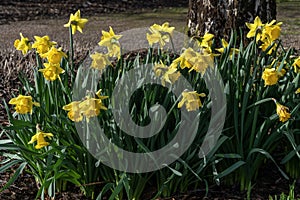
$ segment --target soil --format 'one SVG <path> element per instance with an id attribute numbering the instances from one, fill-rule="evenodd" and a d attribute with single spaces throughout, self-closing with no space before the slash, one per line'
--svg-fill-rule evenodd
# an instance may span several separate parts
<path id="1" fill-rule="evenodd" d="M 74 38 L 75 42 L 75 57 L 79 60 L 83 58 L 89 50 L 94 48 L 99 41 L 102 30 L 107 30 L 109 26 L 113 26 L 116 33 L 133 28 L 149 26 L 155 23 L 162 23 L 167 20 L 176 27 L 176 29 L 183 32 L 185 30 L 187 9 L 188 0 L 167 0 L 163 1 L 155 0 L 146 1 L 132 0 L 112 0 L 108 1 L 102 0 L 97 1 L 93 0 L 86 1 L 80 0 L 68 0 L 64 1 L 54 0 L 39 0 L 37 4 L 35 0 L 29 0 L 25 1 L 19 0 L 10 1 L 6 0 L 1 0 L 0 5 L 0 77 L 1 82 L 0 87 L 0 99 L 4 98 L 7 102 L 15 93 L 16 95 L 21 84 L 18 80 L 18 73 L 21 71 L 31 77 L 31 73 L 30 66 L 34 65 L 35 61 L 35 56 L 31 53 L 24 56 L 14 50 L 13 43 L 15 39 L 19 38 L 19 32 L 32 39 L 34 35 L 48 35 L 65 49 L 68 49 L 68 32 L 62 25 L 67 23 L 69 14 L 80 8 L 82 17 L 90 19 L 84 31 L 84 34 L 76 34 Z M 265 165 L 260 174 L 256 184 L 253 189 L 252 196 L 253 199 L 268 199 L 268 195 L 278 195 L 282 192 L 288 193 L 290 181 L 285 180 L 279 173 L 272 163 Z M 299 21 L 300 17 L 299 10 L 300 4 L 287 4 L 283 3 L 278 6 L 279 9 L 277 19 L 284 22 L 283 29 L 283 42 L 286 47 L 293 47 L 297 50 L 300 50 Z M 0 199 L 34 199 L 37 189 L 34 179 L 29 173 L 23 173 L 12 186 L 0 194 Z M 207 199 L 243 199 L 247 196 L 245 192 L 240 192 L 237 186 L 228 187 L 224 186 L 210 185 Z M 176 194 L 167 200 L 192 199 L 203 199 L 205 192 L 204 188 L 197 190 L 191 190 L 185 194 Z M 86 199 L 80 192 L 78 188 L 70 188 L 69 191 L 57 194 L 56 199 Z M 16 169 L 12 168 L 5 173 L 0 174 L 0 188 L 6 183 Z M 3 126 L 8 124 L 4 110 L 3 104 L 1 100 L 0 109 L 0 122 Z M 295 187 L 295 193 L 300 199 L 300 183 L 298 180 Z M 3 158 L 0 155 L 0 163 Z"/>

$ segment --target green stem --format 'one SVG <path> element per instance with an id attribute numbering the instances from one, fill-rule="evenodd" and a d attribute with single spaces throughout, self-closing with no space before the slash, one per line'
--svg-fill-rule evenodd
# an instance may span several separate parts
<path id="1" fill-rule="evenodd" d="M 74 65 L 73 60 L 74 56 L 73 41 L 72 27 L 70 25 L 69 29 L 69 33 L 70 45 L 70 53 L 69 58 L 70 68 L 71 74 L 70 72 L 71 76 L 71 80 L 72 80 L 72 76 Z"/>

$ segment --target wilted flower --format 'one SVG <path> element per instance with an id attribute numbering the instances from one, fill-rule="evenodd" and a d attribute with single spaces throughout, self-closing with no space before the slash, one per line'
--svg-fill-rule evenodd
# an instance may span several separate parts
<path id="1" fill-rule="evenodd" d="M 274 103 L 275 101 L 276 106 L 276 110 L 278 117 L 279 115 L 279 119 L 281 122 L 285 122 L 291 117 L 289 111 L 288 107 L 282 105 L 273 98 Z"/>
<path id="2" fill-rule="evenodd" d="M 12 98 L 9 102 L 9 104 L 15 105 L 15 109 L 17 113 L 21 114 L 32 113 L 32 109 L 33 105 L 38 106 L 40 106 L 40 104 L 32 101 L 32 97 L 30 96 L 18 95 L 18 97 L 14 98 Z"/>
<path id="3" fill-rule="evenodd" d="M 115 57 L 120 58 L 121 54 L 121 50 L 119 40 L 122 36 L 123 35 L 115 35 L 114 31 L 113 31 L 112 27 L 108 27 L 110 28 L 109 32 L 103 31 L 102 32 L 102 36 L 100 42 L 98 43 L 100 46 L 104 46 L 107 47 L 108 51 L 108 55 L 111 57 Z"/>
<path id="4" fill-rule="evenodd" d="M 68 23 L 63 26 L 66 27 L 70 27 L 71 25 L 72 30 L 72 34 L 75 34 L 76 30 L 77 30 L 82 33 L 82 30 L 87 22 L 88 22 L 88 20 L 84 18 L 81 18 L 80 14 L 80 10 L 78 10 L 74 15 L 72 14 L 71 13 L 69 21 Z"/>
<path id="5" fill-rule="evenodd" d="M 50 41 L 50 40 L 49 36 L 45 36 L 41 37 L 37 36 L 34 36 L 34 37 L 36 41 L 32 44 L 32 48 L 35 48 L 39 54 L 42 54 L 47 53 L 52 46 L 56 45 L 56 42 Z"/>
<path id="6" fill-rule="evenodd" d="M 45 68 L 43 69 L 39 69 L 38 71 L 42 72 L 46 80 L 51 81 L 53 81 L 57 79 L 58 77 L 60 80 L 60 76 L 58 76 L 62 73 L 64 73 L 64 71 L 60 66 L 60 64 L 44 63 Z"/>
<path id="7" fill-rule="evenodd" d="M 79 107 L 80 101 L 74 101 L 70 103 L 64 106 L 63 105 L 63 110 L 69 111 L 67 115 L 68 115 L 69 119 L 71 119 L 73 121 L 77 122 L 82 121 L 83 117 Z"/>
<path id="8" fill-rule="evenodd" d="M 37 141 L 37 145 L 35 147 L 36 149 L 40 149 L 44 147 L 49 145 L 49 142 L 46 141 L 45 138 L 51 139 L 52 136 L 53 138 L 53 134 L 51 133 L 45 133 L 38 128 L 38 125 L 37 127 L 37 133 L 33 136 L 32 136 L 31 140 L 27 143 L 30 144 L 31 144 L 35 142 L 36 141 Z"/>
<path id="9" fill-rule="evenodd" d="M 101 70 L 105 69 L 105 67 L 111 64 L 111 63 L 108 58 L 108 55 L 106 54 L 104 54 L 96 52 L 95 53 L 90 55 L 91 59 L 92 57 L 92 62 L 91 67 L 96 69 Z"/>
<path id="10" fill-rule="evenodd" d="M 176 27 L 169 27 L 169 23 L 167 22 L 166 22 L 161 25 L 155 24 L 149 27 L 150 35 L 148 32 L 146 36 L 149 44 L 151 46 L 155 43 L 159 43 L 160 45 L 160 47 L 164 47 L 166 43 L 168 43 L 170 40 L 170 36 L 172 36 L 173 32 L 175 28 Z"/>
<path id="11" fill-rule="evenodd" d="M 63 57 L 67 57 L 67 56 L 62 50 L 62 48 L 58 48 L 58 49 L 52 46 L 50 50 L 47 53 L 41 54 L 42 59 L 43 58 L 47 58 L 49 62 L 49 63 L 54 64 L 59 64 L 61 60 Z"/>
<path id="12" fill-rule="evenodd" d="M 21 40 L 17 39 L 16 41 L 15 39 L 14 45 L 17 50 L 21 50 L 23 55 L 25 55 L 28 51 L 29 50 L 32 48 L 29 40 L 26 36 L 25 38 L 21 32 L 20 34 Z"/>
<path id="13" fill-rule="evenodd" d="M 192 111 L 196 110 L 200 107 L 202 106 L 202 101 L 201 103 L 200 97 L 204 97 L 207 96 L 203 93 L 198 94 L 196 91 L 185 91 L 183 92 L 182 93 L 182 99 L 178 104 L 178 108 L 181 108 L 185 103 L 185 106 L 188 111 Z"/>

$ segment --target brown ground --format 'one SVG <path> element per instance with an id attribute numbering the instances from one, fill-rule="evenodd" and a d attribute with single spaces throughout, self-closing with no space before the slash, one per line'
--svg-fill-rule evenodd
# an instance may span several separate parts
<path id="1" fill-rule="evenodd" d="M 68 49 L 68 30 L 62 26 L 67 23 L 69 13 L 81 9 L 82 17 L 87 17 L 89 21 L 84 30 L 84 34 L 76 34 L 74 39 L 76 49 L 75 51 L 77 58 L 81 58 L 85 55 L 87 51 L 94 48 L 100 40 L 101 30 L 108 30 L 108 26 L 112 26 L 117 33 L 123 31 L 133 28 L 147 27 L 155 23 L 161 23 L 168 21 L 179 31 L 185 31 L 187 8 L 168 8 L 172 2 L 170 0 L 168 5 L 157 5 L 158 0 L 146 1 L 141 1 L 143 5 L 134 4 L 135 0 L 121 0 L 116 7 L 116 0 L 112 0 L 110 4 L 101 4 L 102 1 L 96 5 L 94 0 L 86 1 L 77 0 L 69 1 L 64 1 L 62 6 L 59 0 L 45 1 L 37 5 L 33 0 L 26 1 L 26 5 L 20 3 L 24 1 L 7 1 L 0 2 L 0 98 L 10 99 L 12 93 L 17 93 L 17 90 L 20 85 L 17 80 L 17 75 L 19 71 L 30 73 L 29 65 L 34 65 L 34 56 L 30 53 L 24 57 L 20 53 L 15 51 L 13 45 L 14 40 L 18 38 L 20 32 L 31 39 L 36 35 L 40 36 L 47 35 L 65 49 Z M 282 39 L 286 47 L 292 46 L 299 50 L 300 48 L 300 12 L 299 14 L 300 3 L 292 4 L 283 3 L 279 5 L 278 14 L 278 21 L 284 21 Z M 267 198 L 268 194 L 277 194 L 288 191 L 288 182 L 282 179 L 272 168 L 268 169 L 262 171 L 262 175 L 254 189 L 253 194 L 253 199 L 263 199 Z M 0 199 L 33 199 L 36 191 L 36 187 L 31 176 L 25 173 L 17 182 L 7 190 L 0 194 Z M 243 199 L 246 193 L 240 193 L 236 187 L 226 188 L 214 186 L 209 190 L 209 199 Z M 174 199 L 202 199 L 204 193 L 201 189 L 196 191 L 190 191 L 188 194 L 175 196 Z M 60 193 L 57 199 L 84 199 L 79 192 Z M 0 175 L 0 187 L 6 183 L 13 170 Z M 0 122 L 3 124 L 6 120 L 3 110 L 3 105 L 1 100 L 0 109 Z M 187 6 L 184 1 L 176 0 L 173 4 L 181 2 L 182 5 Z M 52 2 L 48 4 L 45 2 Z"/>

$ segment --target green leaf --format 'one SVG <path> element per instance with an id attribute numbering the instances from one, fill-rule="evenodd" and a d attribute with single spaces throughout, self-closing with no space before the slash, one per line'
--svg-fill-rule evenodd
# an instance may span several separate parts
<path id="1" fill-rule="evenodd" d="M 242 157 L 238 154 L 233 153 L 229 153 L 227 154 L 215 154 L 216 157 L 224 158 L 237 159 L 241 159 Z"/>
<path id="2" fill-rule="evenodd" d="M 220 173 L 216 176 L 215 175 L 214 179 L 219 179 L 226 176 L 234 171 L 246 163 L 247 162 L 241 161 L 239 161 L 235 163 Z"/>
<path id="3" fill-rule="evenodd" d="M 102 200 L 107 191 L 111 190 L 114 186 L 114 184 L 112 183 L 107 183 L 102 189 L 98 196 L 97 196 L 96 200 Z"/>
<path id="4" fill-rule="evenodd" d="M 0 189 L 0 193 L 4 191 L 6 189 L 13 183 L 14 183 L 15 179 L 16 181 L 17 179 L 22 173 L 27 164 L 27 162 L 22 162 L 24 163 L 21 163 L 19 167 L 17 169 L 14 174 L 4 186 Z"/>
<path id="5" fill-rule="evenodd" d="M 21 162 L 21 160 L 12 160 L 12 161 L 0 167 L 0 173 L 3 173 L 4 172 L 11 167 Z"/>
<path id="6" fill-rule="evenodd" d="M 163 166 L 165 166 L 170 169 L 173 173 L 174 174 L 181 177 L 182 175 L 182 173 L 172 168 L 166 164 L 163 164 Z"/>

